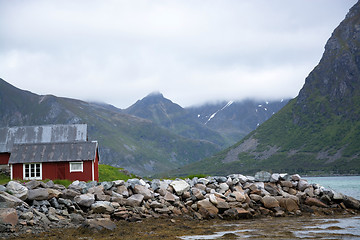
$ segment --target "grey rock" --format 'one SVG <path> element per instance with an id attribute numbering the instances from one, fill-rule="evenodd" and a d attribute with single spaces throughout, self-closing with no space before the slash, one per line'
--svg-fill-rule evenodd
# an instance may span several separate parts
<path id="1" fill-rule="evenodd" d="M 291 176 L 286 173 L 281 173 L 283 174 L 279 174 L 280 180 L 289 181 L 291 180 Z"/>
<path id="2" fill-rule="evenodd" d="M 171 203 L 175 202 L 178 198 L 179 199 L 180 198 L 171 193 L 167 191 L 164 197 L 164 200 Z"/>
<path id="3" fill-rule="evenodd" d="M 81 194 L 81 192 L 71 189 L 66 189 L 62 191 L 61 197 L 67 199 L 74 199 L 74 197 Z"/>
<path id="4" fill-rule="evenodd" d="M 56 209 L 60 209 L 60 206 L 57 200 L 57 198 L 51 198 L 49 201 L 50 205 Z"/>
<path id="5" fill-rule="evenodd" d="M 95 198 L 94 194 L 86 193 L 88 194 L 83 194 L 79 195 L 74 198 L 74 201 L 81 206 L 86 207 L 90 207 L 95 202 Z"/>
<path id="6" fill-rule="evenodd" d="M 34 206 L 51 206 L 49 201 L 45 200 L 39 200 L 41 201 L 34 200 L 32 204 Z"/>
<path id="7" fill-rule="evenodd" d="M 133 195 L 126 200 L 126 204 L 133 207 L 139 207 L 141 204 L 144 198 L 144 196 L 140 194 L 135 194 Z"/>
<path id="8" fill-rule="evenodd" d="M 279 203 L 276 199 L 276 198 L 269 196 L 264 196 L 261 201 L 262 201 L 263 205 L 264 203 L 265 208 L 274 208 L 279 207 Z"/>
<path id="9" fill-rule="evenodd" d="M 97 219 L 86 219 L 84 223 L 83 222 L 82 227 L 94 230 L 100 231 L 104 229 L 113 231 L 116 227 L 116 224 L 109 219 L 105 218 L 99 218 Z"/>
<path id="10" fill-rule="evenodd" d="M 276 173 L 275 173 L 271 175 L 270 182 L 274 183 L 278 182 L 280 178 L 280 174 Z"/>
<path id="11" fill-rule="evenodd" d="M 174 181 L 169 185 L 172 186 L 178 196 L 181 196 L 184 192 L 189 190 L 190 188 L 190 186 L 186 181 L 182 180 L 176 180 Z"/>
<path id="12" fill-rule="evenodd" d="M 10 225 L 15 226 L 18 222 L 18 216 L 16 210 L 12 208 L 0 208 L 0 223 L 7 224 L 12 224 Z"/>
<path id="13" fill-rule="evenodd" d="M 294 181 L 300 181 L 301 178 L 299 174 L 295 174 L 291 176 L 291 180 Z"/>
<path id="14" fill-rule="evenodd" d="M 40 181 L 32 180 L 30 181 L 25 183 L 25 185 L 29 190 L 34 189 L 40 186 L 41 185 Z"/>
<path id="15" fill-rule="evenodd" d="M 47 200 L 49 196 L 47 189 L 43 188 L 40 188 L 36 189 L 32 189 L 28 191 L 28 200 Z"/>
<path id="16" fill-rule="evenodd" d="M 0 192 L 0 208 L 13 208 L 19 206 L 24 205 L 28 206 L 29 205 L 20 199 L 6 192 Z"/>
<path id="17" fill-rule="evenodd" d="M 71 222 L 75 223 L 77 224 L 82 223 L 86 220 L 85 219 L 82 215 L 75 213 L 71 213 L 69 216 L 71 220 Z"/>
<path id="18" fill-rule="evenodd" d="M 27 199 L 28 192 L 28 188 L 23 185 L 19 183 L 14 181 L 9 181 L 6 187 L 6 190 L 10 192 L 16 197 L 24 201 L 25 200 Z"/>
<path id="19" fill-rule="evenodd" d="M 120 194 L 124 197 L 126 198 L 130 196 L 128 195 L 130 195 L 128 190 L 126 186 L 122 185 L 120 186 L 118 186 L 116 190 L 116 192 Z"/>
<path id="20" fill-rule="evenodd" d="M 136 178 L 134 179 L 128 179 L 126 183 L 125 182 L 125 186 L 133 188 L 136 186 L 134 185 L 143 185 L 140 181 L 140 180 Z"/>
<path id="21" fill-rule="evenodd" d="M 26 212 L 25 212 L 20 215 L 20 219 L 25 219 L 23 220 L 29 221 L 33 219 L 34 214 L 30 211 Z"/>
<path id="22" fill-rule="evenodd" d="M 113 186 L 116 187 L 120 186 L 125 185 L 125 184 L 124 180 L 115 180 L 117 181 L 113 181 Z"/>
<path id="23" fill-rule="evenodd" d="M 54 183 L 52 180 L 49 180 L 49 181 L 45 183 L 47 188 L 53 188 L 55 184 Z"/>
<path id="24" fill-rule="evenodd" d="M 136 194 L 140 194 L 144 196 L 144 200 L 147 200 L 152 198 L 153 196 L 153 192 L 149 189 L 144 186 L 140 185 L 135 185 L 134 188 L 134 193 Z"/>
<path id="25" fill-rule="evenodd" d="M 333 200 L 342 201 L 344 199 L 344 195 L 338 192 L 334 191 L 333 192 Z"/>
<path id="26" fill-rule="evenodd" d="M 264 182 L 269 182 L 271 177 L 271 174 L 269 172 L 263 171 L 259 171 L 261 172 L 257 172 L 254 177 L 255 177 L 255 181 Z"/>
<path id="27" fill-rule="evenodd" d="M 227 179 L 226 177 L 219 176 L 215 176 L 214 179 L 219 183 L 224 183 L 228 180 Z"/>
<path id="28" fill-rule="evenodd" d="M 298 185 L 298 189 L 301 191 L 303 191 L 311 185 L 306 181 L 307 180 L 302 179 L 300 181 L 299 179 Z"/>
<path id="29" fill-rule="evenodd" d="M 91 209 L 92 209 L 94 213 L 109 214 L 113 213 L 115 209 L 114 208 L 110 202 L 104 201 L 98 201 L 91 205 Z"/>
<path id="30" fill-rule="evenodd" d="M 2 192 L 6 191 L 6 187 L 2 185 L 0 185 L 0 192 Z"/>
<path id="31" fill-rule="evenodd" d="M 209 182 L 209 180 L 205 178 L 200 178 L 199 180 L 198 178 L 198 183 L 200 183 L 206 186 Z"/>
<path id="32" fill-rule="evenodd" d="M 113 187 L 114 183 L 112 182 L 101 182 L 102 183 L 100 183 L 102 187 L 103 185 L 104 190 L 109 190 Z"/>
<path id="33" fill-rule="evenodd" d="M 154 201 L 150 203 L 150 207 L 153 208 L 162 208 L 163 206 L 163 204 L 162 204 L 157 201 Z"/>
<path id="34" fill-rule="evenodd" d="M 360 209 L 360 201 L 352 197 L 348 196 L 344 196 L 344 197 L 343 201 L 346 207 L 353 209 Z"/>
<path id="35" fill-rule="evenodd" d="M 229 190 L 229 185 L 228 184 L 224 182 L 225 183 L 220 183 L 219 185 L 219 189 L 220 191 L 219 192 L 223 194 L 224 193 L 228 190 Z"/>

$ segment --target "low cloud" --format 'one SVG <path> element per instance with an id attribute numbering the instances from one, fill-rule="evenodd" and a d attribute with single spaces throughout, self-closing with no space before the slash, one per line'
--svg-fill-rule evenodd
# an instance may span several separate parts
<path id="1" fill-rule="evenodd" d="M 40 94 L 50 94 L 87 100 L 106 102 L 125 109 L 137 100 L 154 91 L 160 91 L 167 97 L 183 106 L 187 106 L 217 100 L 229 100 L 249 98 L 276 99 L 296 96 L 304 82 L 305 78 L 320 60 L 325 43 L 334 29 L 345 16 L 356 0 L 306 0 L 302 2 L 271 0 L 240 1 L 236 0 L 222 1 L 149 1 L 145 0 L 125 1 L 0 1 L 0 72 L 3 79 L 18 87 Z"/>

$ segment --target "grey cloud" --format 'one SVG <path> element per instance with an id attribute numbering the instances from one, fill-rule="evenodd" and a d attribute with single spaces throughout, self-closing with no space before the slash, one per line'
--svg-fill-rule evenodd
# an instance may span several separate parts
<path id="1" fill-rule="evenodd" d="M 161 91 L 167 97 L 183 106 L 219 99 L 241 99 L 250 97 L 263 98 L 279 98 L 296 96 L 302 85 L 306 76 L 319 61 L 326 41 L 335 27 L 339 24 L 355 0 L 314 0 L 295 1 L 265 0 L 193 1 L 189 0 L 165 1 L 136 0 L 132 1 L 8 1 L 0 0 L 0 67 L 1 77 L 18 87 L 42 94 L 51 94 L 88 100 L 104 101 L 124 108 L 153 91 Z"/>

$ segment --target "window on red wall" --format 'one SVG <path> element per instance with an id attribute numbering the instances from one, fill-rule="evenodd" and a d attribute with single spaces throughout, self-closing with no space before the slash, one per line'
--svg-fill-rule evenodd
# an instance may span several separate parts
<path id="1" fill-rule="evenodd" d="M 28 180 L 41 180 L 42 178 L 42 164 L 40 163 L 32 163 L 28 164 L 23 164 L 23 179 Z"/>
<path id="2" fill-rule="evenodd" d="M 83 172 L 83 162 L 70 162 L 70 172 Z"/>

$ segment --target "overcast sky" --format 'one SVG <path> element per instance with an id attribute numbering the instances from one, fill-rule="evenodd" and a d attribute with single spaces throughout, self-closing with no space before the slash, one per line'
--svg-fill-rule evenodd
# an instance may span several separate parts
<path id="1" fill-rule="evenodd" d="M 105 102 L 124 109 L 153 91 L 160 91 L 166 97 L 184 107 L 203 103 L 207 101 L 244 99 L 250 97 L 270 100 L 297 96 L 307 75 L 318 63 L 323 53 L 325 44 L 333 31 L 344 18 L 351 6 L 355 4 L 356 0 L 161 0 L 98 1 L 94 0 L 22 0 L 0 0 L 0 77 L 17 87 L 39 94 L 50 94 L 78 99 Z"/>

